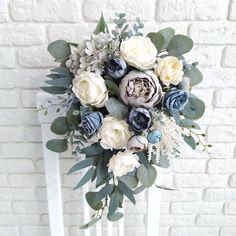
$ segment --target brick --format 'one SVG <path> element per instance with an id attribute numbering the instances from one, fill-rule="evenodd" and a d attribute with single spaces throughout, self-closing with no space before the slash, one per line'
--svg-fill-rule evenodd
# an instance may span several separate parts
<path id="1" fill-rule="evenodd" d="M 218 235 L 218 233 L 219 229 L 216 227 L 172 227 L 170 233 L 171 231 L 171 236 L 190 236 L 188 235 L 195 236 L 203 235 L 206 236 L 214 236 Z"/>
<path id="2" fill-rule="evenodd" d="M 232 187 L 236 187 L 236 174 L 235 174 L 231 176 L 230 181 L 230 186 Z"/>
<path id="3" fill-rule="evenodd" d="M 157 235 L 164 236 L 169 236 L 169 232 L 170 228 L 166 226 L 162 226 L 160 227 L 159 228 L 159 234 Z"/>
<path id="4" fill-rule="evenodd" d="M 50 41 L 54 41 L 59 39 L 63 39 L 70 42 L 79 43 L 83 40 L 87 39 L 90 37 L 91 33 L 91 28 L 93 29 L 95 26 L 95 24 L 88 23 L 85 23 L 81 24 L 53 24 L 49 26 L 48 31 L 49 39 Z"/>
<path id="5" fill-rule="evenodd" d="M 38 125 L 38 121 L 37 112 L 31 109 L 1 109 L 0 112 L 0 124 L 3 125 Z"/>
<path id="6" fill-rule="evenodd" d="M 220 234 L 220 236 L 235 236 L 236 231 L 236 227 L 221 227 Z"/>
<path id="7" fill-rule="evenodd" d="M 171 213 L 174 214 L 215 214 L 221 214 L 223 205 L 222 203 L 214 202 L 173 202 L 171 206 Z"/>
<path id="8" fill-rule="evenodd" d="M 22 173 L 30 173 L 35 171 L 35 168 L 33 163 L 32 160 L 25 160 L 21 159 L 17 160 L 11 159 L 0 159 L 0 172 L 7 173 L 11 173 L 15 172 Z"/>
<path id="9" fill-rule="evenodd" d="M 229 18 L 230 20 L 234 20 L 235 22 L 236 18 L 236 1 L 234 0 L 232 0 L 231 3 L 229 14 Z"/>
<path id="10" fill-rule="evenodd" d="M 16 91 L 10 90 L 0 90 L 0 107 L 3 108 L 11 108 L 16 107 L 18 103 L 18 99 Z"/>
<path id="11" fill-rule="evenodd" d="M 227 202 L 224 207 L 224 212 L 225 214 L 229 214 L 232 215 L 230 214 L 235 215 L 236 213 L 236 202 Z"/>
<path id="12" fill-rule="evenodd" d="M 50 230 L 48 226 L 24 226 L 20 227 L 20 234 L 24 236 L 30 236 L 34 235 L 35 236 L 50 236 Z"/>
<path id="13" fill-rule="evenodd" d="M 3 187 L 8 185 L 7 176 L 4 174 L 0 174 L 0 187 Z"/>
<path id="14" fill-rule="evenodd" d="M 213 159 L 208 162 L 207 173 L 212 174 L 235 173 L 236 160 L 213 160 Z"/>
<path id="15" fill-rule="evenodd" d="M 22 48 L 18 49 L 18 57 L 19 63 L 20 65 L 28 68 L 32 67 L 37 68 L 48 68 L 57 66 L 57 64 L 53 62 L 53 58 L 46 49 L 46 47 L 36 46 L 38 47 L 34 47 Z"/>
<path id="16" fill-rule="evenodd" d="M 236 189 L 230 188 L 214 188 L 210 189 L 206 189 L 203 195 L 203 199 L 207 201 L 225 201 L 223 200 L 231 201 L 235 201 L 236 199 Z"/>
<path id="17" fill-rule="evenodd" d="M 206 44 L 219 44 L 234 43 L 236 39 L 236 31 L 235 24 L 230 22 L 200 22 L 198 23 L 193 23 L 190 27 L 190 36 L 193 40 L 195 43 Z"/>
<path id="18" fill-rule="evenodd" d="M 59 2 L 55 0 L 49 1 L 45 0 L 36 2 L 29 0 L 12 0 L 10 3 L 11 12 L 12 16 L 15 21 L 29 21 L 46 22 L 77 22 L 80 18 L 80 11 L 79 2 L 75 0 L 62 0 Z"/>
<path id="19" fill-rule="evenodd" d="M 15 54 L 14 49 L 10 48 L 0 48 L 0 69 L 3 68 L 10 69 L 15 67 Z"/>
<path id="20" fill-rule="evenodd" d="M 178 185 L 180 188 L 189 187 L 195 187 L 199 188 L 204 187 L 223 187 L 227 186 L 228 176 L 229 175 L 218 175 L 196 174 L 178 174 L 177 178 L 178 180 Z"/>
<path id="21" fill-rule="evenodd" d="M 234 126 L 210 126 L 207 131 L 207 140 L 210 142 L 226 142 L 224 143 L 230 142 L 234 142 L 236 139 L 236 127 Z M 219 135 L 216 135 L 217 134 Z"/>
<path id="22" fill-rule="evenodd" d="M 24 135 L 22 131 L 22 128 L 20 127 L 0 127 L 0 134 L 1 132 L 0 138 L 0 142 L 16 142 L 23 141 L 24 139 Z"/>
<path id="23" fill-rule="evenodd" d="M 0 235 L 3 236 L 14 236 L 12 235 L 17 236 L 19 236 L 18 232 L 18 228 L 15 226 L 10 227 L 8 226 L 0 226 Z"/>
<path id="24" fill-rule="evenodd" d="M 1 213 L 11 213 L 12 211 L 11 203 L 9 202 L 0 202 L 0 205 Z M 0 233 L 1 231 L 1 226 L 0 228 Z"/>
<path id="25" fill-rule="evenodd" d="M 13 209 L 15 213 L 33 214 L 43 214 L 47 213 L 48 209 L 47 202 L 42 202 L 36 201 L 38 202 L 14 202 L 12 205 Z"/>
<path id="26" fill-rule="evenodd" d="M 167 226 L 171 225 L 180 226 L 189 226 L 194 225 L 194 220 L 195 216 L 193 215 L 162 215 L 160 219 L 160 226 Z"/>
<path id="27" fill-rule="evenodd" d="M 64 212 L 68 214 L 83 214 L 83 202 L 81 201 L 68 201 L 67 203 L 66 201 L 64 208 Z"/>
<path id="28" fill-rule="evenodd" d="M 38 88 L 43 85 L 43 81 L 46 79 L 46 75 L 50 73 L 48 69 L 24 69 L 20 68 L 22 69 L 12 70 L 0 70 L 0 87 L 3 88 L 29 88 L 33 89 L 34 88 Z"/>
<path id="29" fill-rule="evenodd" d="M 226 19 L 227 14 L 228 10 L 229 1 L 222 0 L 216 1 L 210 0 L 206 2 L 207 1 L 201 0 L 189 0 L 191 1 L 183 0 L 178 0 L 174 1 L 168 0 L 159 0 L 161 1 L 157 1 L 156 14 L 156 18 L 158 21 L 162 21 L 195 20 L 213 20 Z"/>
<path id="30" fill-rule="evenodd" d="M 45 40 L 45 30 L 43 26 L 36 25 L 20 24 L 18 25 L 1 25 L 0 28 L 0 45 L 14 45 L 18 46 L 29 45 L 37 45 L 42 44 Z"/>
<path id="31" fill-rule="evenodd" d="M 31 127 L 25 127 L 24 130 L 24 139 L 25 141 L 34 142 L 40 142 L 42 141 L 41 134 L 41 128 L 39 127 L 29 126 Z"/>
<path id="32" fill-rule="evenodd" d="M 42 146 L 41 144 L 33 143 L 6 143 L 2 144 L 2 150 L 3 156 L 10 158 L 35 158 L 42 157 Z"/>
<path id="33" fill-rule="evenodd" d="M 222 60 L 222 65 L 226 67 L 236 67 L 236 46 L 229 46 L 225 48 L 223 53 Z"/>
<path id="34" fill-rule="evenodd" d="M 223 88 L 215 91 L 214 96 L 214 105 L 217 107 L 222 107 L 220 108 L 227 107 L 236 107 L 236 89 L 232 88 Z"/>
<path id="35" fill-rule="evenodd" d="M 225 226 L 236 226 L 236 216 L 232 216 L 220 215 L 217 216 L 213 215 L 199 215 L 196 220 L 196 225 L 201 226 L 220 226 L 218 225 Z"/>
<path id="36" fill-rule="evenodd" d="M 35 196 L 33 189 L 26 188 L 22 189 L 12 188 L 0 188 L 0 201 L 18 201 L 23 200 L 21 201 L 28 200 L 34 200 Z M 0 222 L 2 222 L 1 219 Z"/>
<path id="37" fill-rule="evenodd" d="M 0 22 L 7 22 L 9 21 L 8 8 L 8 1 L 6 0 L 2 0 L 0 4 Z"/>
<path id="38" fill-rule="evenodd" d="M 11 186 L 14 187 L 28 187 L 41 186 L 45 186 L 45 176 L 42 174 L 10 174 L 8 178 Z"/>
<path id="39" fill-rule="evenodd" d="M 32 225 L 36 224 L 40 224 L 40 217 L 39 215 L 35 215 L 17 214 L 8 214 L 10 215 L 5 214 L 4 215 L 0 215 L 0 225 L 5 225 L 9 226 L 22 225 L 32 224 Z"/>
<path id="40" fill-rule="evenodd" d="M 106 0 L 99 2 L 95 0 L 85 0 L 83 4 L 83 14 L 86 20 L 91 21 L 96 21 L 100 18 L 101 12 L 102 10 L 106 19 L 114 18 L 114 16 L 117 11 L 118 8 L 120 13 L 121 12 L 125 12 L 127 14 L 127 18 L 131 20 L 135 20 L 137 16 L 138 18 L 139 16 L 142 21 L 147 21 L 153 19 L 154 15 L 154 11 L 150 11 L 150 9 L 154 9 L 155 7 L 154 1 L 152 0 L 147 3 L 145 0 L 138 0 L 140 1 L 131 0 L 127 2 L 126 0 L 115 1 L 111 0 Z"/>
<path id="41" fill-rule="evenodd" d="M 174 162 L 174 166 L 176 173 L 201 173 L 205 172 L 205 160 L 186 159 L 175 159 Z"/>
<path id="42" fill-rule="evenodd" d="M 38 91 L 39 90 L 24 90 L 22 91 L 21 92 L 21 101 L 23 106 L 27 108 L 36 108 L 36 95 Z"/>

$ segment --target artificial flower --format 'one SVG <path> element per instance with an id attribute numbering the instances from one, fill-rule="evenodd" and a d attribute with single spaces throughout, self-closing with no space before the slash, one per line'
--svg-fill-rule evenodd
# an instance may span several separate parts
<path id="1" fill-rule="evenodd" d="M 94 134 L 99 130 L 102 125 L 103 115 L 99 112 L 86 112 L 83 117 L 82 121 L 81 122 L 81 126 L 85 132 L 89 135 L 93 135 Z"/>
<path id="2" fill-rule="evenodd" d="M 149 143 L 153 144 L 157 143 L 161 141 L 162 135 L 161 131 L 157 130 L 154 130 L 150 132 L 147 137 Z"/>
<path id="3" fill-rule="evenodd" d="M 144 137 L 146 136 L 136 135 L 131 138 L 130 139 L 127 144 L 127 149 L 133 151 L 139 151 L 147 149 L 148 145 L 148 141 L 146 137 Z"/>

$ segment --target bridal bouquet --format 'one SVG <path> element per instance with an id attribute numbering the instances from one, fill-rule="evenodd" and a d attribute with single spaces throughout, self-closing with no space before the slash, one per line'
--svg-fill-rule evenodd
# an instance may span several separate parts
<path id="1" fill-rule="evenodd" d="M 156 166 L 166 168 L 171 165 L 173 158 L 180 156 L 180 146 L 184 140 L 192 149 L 201 144 L 204 150 L 211 146 L 202 142 L 200 128 L 195 121 L 203 115 L 205 108 L 204 102 L 192 93 L 192 88 L 202 81 L 202 75 L 196 66 L 198 62 L 188 63 L 183 56 L 193 48 L 193 42 L 189 37 L 178 34 L 171 28 L 166 28 L 156 32 L 150 32 L 146 36 L 141 32 L 144 26 L 139 19 L 134 24 L 128 24 L 124 14 L 116 14 L 114 21 L 114 27 L 110 31 L 102 15 L 90 38 L 79 44 L 58 40 L 48 45 L 48 50 L 55 60 L 60 63 L 59 67 L 51 70 L 50 79 L 46 82 L 49 86 L 41 88 L 45 91 L 55 95 L 54 99 L 48 102 L 47 106 L 41 108 L 47 113 L 49 107 L 54 107 L 60 115 L 51 123 L 51 131 L 58 135 L 62 135 L 61 139 L 55 139 L 47 141 L 47 148 L 52 151 L 60 153 L 68 149 L 70 143 L 74 154 L 79 156 L 83 153 L 83 158 L 69 170 L 69 174 L 87 168 L 85 173 L 74 189 L 78 189 L 90 181 L 94 183 L 96 190 L 85 193 L 89 206 L 96 211 L 91 220 L 81 228 L 89 227 L 98 221 L 106 208 L 108 220 L 113 221 L 120 219 L 123 215 L 119 210 L 123 207 L 124 195 L 135 205 L 135 195 L 153 185 L 159 186 L 155 182 L 157 175 Z"/>

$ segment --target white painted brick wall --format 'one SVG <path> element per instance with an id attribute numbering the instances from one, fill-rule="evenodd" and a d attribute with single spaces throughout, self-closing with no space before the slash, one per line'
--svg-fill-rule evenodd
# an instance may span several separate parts
<path id="1" fill-rule="evenodd" d="M 207 133 L 206 139 L 214 145 L 211 158 L 200 151 L 193 152 L 189 149 L 184 150 L 181 158 L 175 161 L 175 169 L 180 191 L 162 191 L 160 236 L 236 236 L 236 73 L 236 0 L 128 0 L 115 1 L 111 0 L 49 0 L 0 0 L 0 236 L 49 236 L 48 217 L 40 130 L 35 109 L 35 96 L 51 67 L 55 64 L 46 49 L 49 42 L 60 38 L 75 42 L 85 38 L 91 31 L 102 10 L 108 20 L 117 12 L 126 12 L 131 21 L 138 15 L 146 25 L 145 32 L 156 30 L 166 27 L 174 27 L 178 33 L 187 34 L 192 37 L 196 44 L 188 59 L 198 60 L 204 75 L 204 81 L 195 92 L 206 101 L 207 109 L 206 114 L 200 121 Z M 81 223 L 83 211 L 80 191 L 74 192 L 71 188 L 77 181 L 80 175 L 67 176 L 66 172 L 74 162 L 68 151 L 61 160 L 63 190 L 63 200 L 66 236 L 83 236 L 82 231 L 78 227 Z M 138 196 L 137 209 L 127 202 L 125 235 L 145 236 L 145 214 L 146 208 L 145 195 Z M 104 232 L 107 227 L 103 222 Z M 115 235 L 118 229 L 114 229 Z"/>

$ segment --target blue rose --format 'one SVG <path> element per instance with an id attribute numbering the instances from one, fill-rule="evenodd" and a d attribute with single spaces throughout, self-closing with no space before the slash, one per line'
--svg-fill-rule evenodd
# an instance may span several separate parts
<path id="1" fill-rule="evenodd" d="M 149 143 L 154 144 L 159 143 L 161 140 L 162 136 L 162 132 L 158 130 L 154 130 L 150 132 L 147 137 Z"/>
<path id="2" fill-rule="evenodd" d="M 164 107 L 173 112 L 179 111 L 183 110 L 185 106 L 188 102 L 189 98 L 189 94 L 187 91 L 180 89 L 171 89 L 170 91 L 166 92 L 165 96 L 164 94 L 163 105 Z"/>
<path id="3" fill-rule="evenodd" d="M 128 68 L 127 64 L 123 59 L 119 58 L 112 58 L 107 64 L 105 68 L 106 73 L 112 78 L 115 79 L 121 79 L 127 72 Z"/>
<path id="4" fill-rule="evenodd" d="M 99 130 L 102 125 L 103 115 L 99 112 L 86 112 L 81 122 L 81 126 L 85 132 L 89 135 L 93 135 L 94 134 Z"/>
<path id="5" fill-rule="evenodd" d="M 151 121 L 151 115 L 147 108 L 135 108 L 131 110 L 128 115 L 127 121 L 133 131 L 139 133 L 146 129 L 150 127 Z"/>

